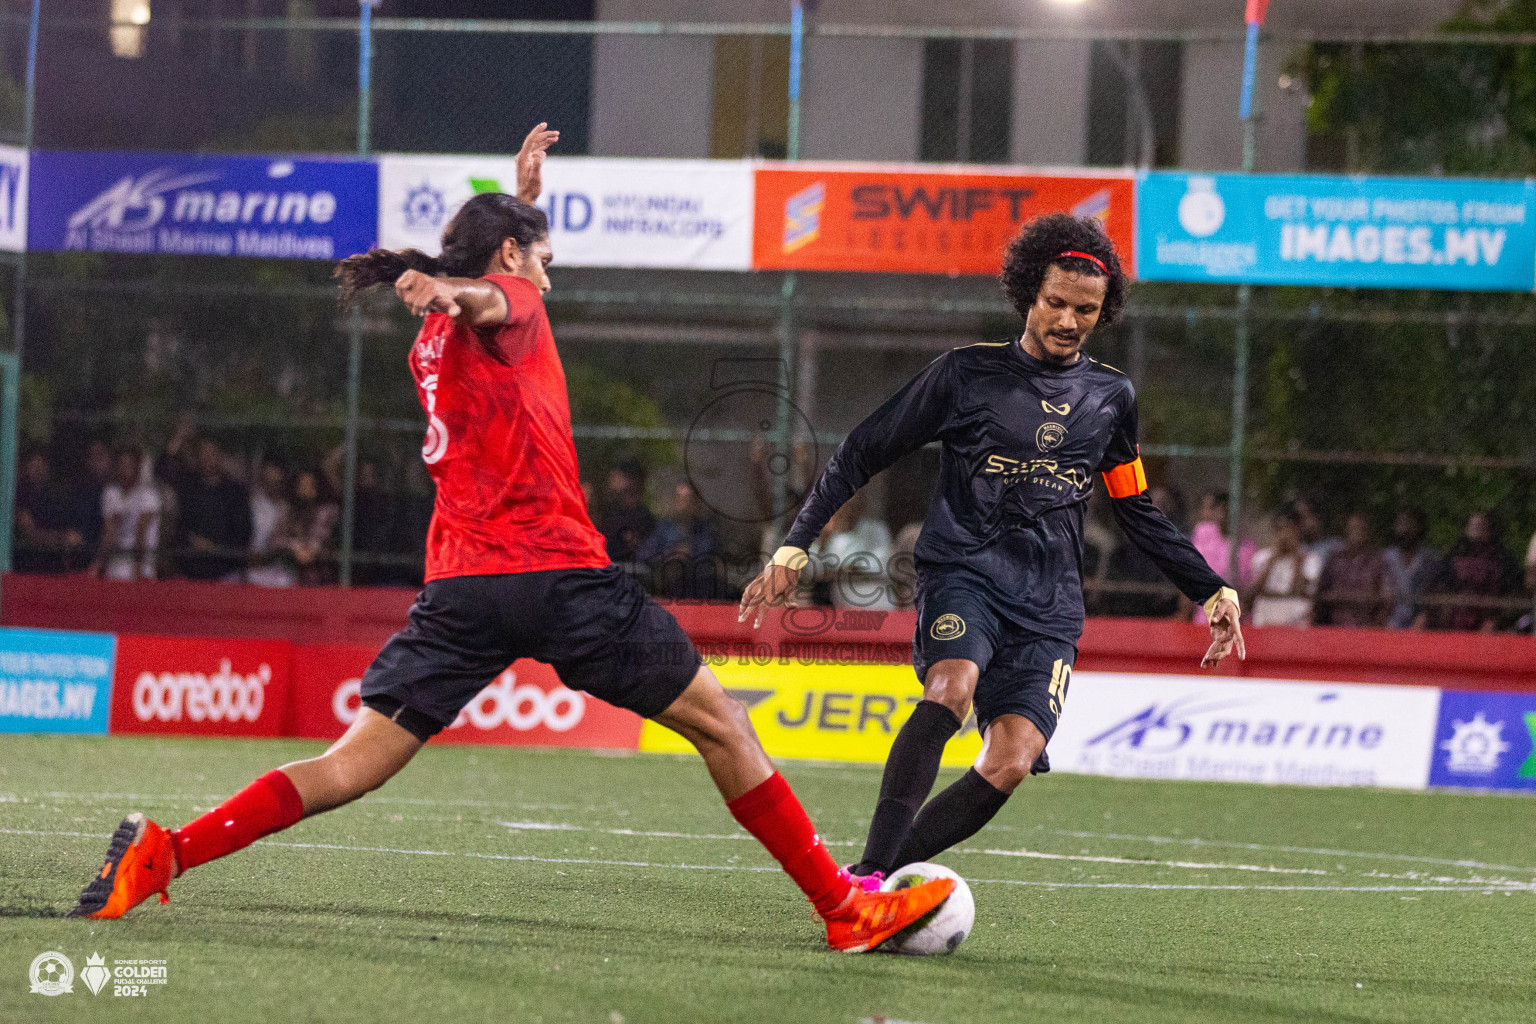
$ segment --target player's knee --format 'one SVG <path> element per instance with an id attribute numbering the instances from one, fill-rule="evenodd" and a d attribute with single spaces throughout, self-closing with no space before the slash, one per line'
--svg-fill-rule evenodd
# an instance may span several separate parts
<path id="1" fill-rule="evenodd" d="M 924 699 L 941 704 L 955 714 L 956 718 L 963 721 L 968 713 L 977 686 L 978 672 L 976 666 L 971 662 L 956 661 L 952 662 L 942 662 L 929 671 L 924 681 Z"/>

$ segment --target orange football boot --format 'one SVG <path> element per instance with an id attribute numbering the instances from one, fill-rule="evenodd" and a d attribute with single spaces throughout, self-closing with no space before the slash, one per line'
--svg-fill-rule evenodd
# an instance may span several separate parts
<path id="1" fill-rule="evenodd" d="M 856 888 L 843 905 L 825 919 L 828 945 L 834 950 L 852 953 L 869 951 L 934 910 L 947 899 L 956 886 L 952 879 L 937 878 L 920 885 L 891 892 L 867 892 Z"/>
<path id="2" fill-rule="evenodd" d="M 82 892 L 78 904 L 67 916 L 106 919 L 119 918 L 157 892 L 162 903 L 168 903 L 167 887 L 174 874 L 174 855 L 170 833 L 136 811 L 123 820 L 112 837 L 106 859 L 98 875 Z"/>

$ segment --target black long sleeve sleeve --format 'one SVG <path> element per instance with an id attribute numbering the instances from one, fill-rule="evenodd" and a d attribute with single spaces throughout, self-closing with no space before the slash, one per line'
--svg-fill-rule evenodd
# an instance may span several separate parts
<path id="1" fill-rule="evenodd" d="M 1134 396 L 1128 388 L 1125 409 L 1117 423 L 1100 469 L 1104 475 L 1116 521 L 1129 539 L 1158 566 L 1186 597 L 1197 603 L 1203 603 L 1228 584 L 1208 564 L 1189 539 L 1173 525 L 1146 493 L 1146 483 L 1139 456 L 1137 411 Z"/>
<path id="2" fill-rule="evenodd" d="M 807 549 L 834 513 L 873 476 L 903 456 L 933 440 L 941 430 L 953 403 L 949 353 L 938 358 L 855 428 L 838 447 L 805 502 L 785 540 L 786 545 Z"/>

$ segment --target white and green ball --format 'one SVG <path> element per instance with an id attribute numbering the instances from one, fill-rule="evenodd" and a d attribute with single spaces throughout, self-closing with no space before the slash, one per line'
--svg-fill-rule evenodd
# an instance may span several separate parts
<path id="1" fill-rule="evenodd" d="M 896 869 L 882 884 L 882 891 L 893 891 L 914 886 L 938 878 L 950 878 L 956 883 L 954 891 L 943 903 L 884 943 L 881 949 L 908 955 L 932 955 L 953 953 L 968 935 L 974 924 L 975 910 L 973 896 L 966 882 L 953 870 L 938 864 L 919 862 Z"/>

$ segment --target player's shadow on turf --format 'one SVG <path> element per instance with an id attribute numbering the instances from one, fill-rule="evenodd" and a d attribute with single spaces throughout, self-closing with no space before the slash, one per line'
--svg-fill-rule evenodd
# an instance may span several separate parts
<path id="1" fill-rule="evenodd" d="M 0 918 L 30 918 L 34 919 L 61 918 L 66 915 L 66 911 L 60 908 L 40 905 L 26 906 L 12 906 L 0 905 Z"/>

